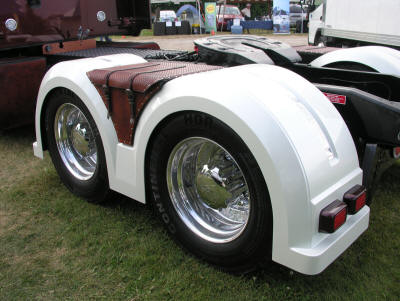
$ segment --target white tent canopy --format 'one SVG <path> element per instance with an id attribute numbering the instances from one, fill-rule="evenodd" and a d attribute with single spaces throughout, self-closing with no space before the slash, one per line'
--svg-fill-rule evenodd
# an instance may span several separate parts
<path id="1" fill-rule="evenodd" d="M 171 2 L 175 4 L 185 3 L 192 2 L 196 2 L 196 8 L 199 12 L 200 11 L 200 7 L 201 3 L 200 0 L 151 0 L 151 4 L 164 3 L 169 3 Z M 199 17 L 200 31 L 201 33 L 202 31 L 202 27 L 204 26 L 204 22 L 202 25 L 201 14 L 199 14 L 198 19 Z"/>

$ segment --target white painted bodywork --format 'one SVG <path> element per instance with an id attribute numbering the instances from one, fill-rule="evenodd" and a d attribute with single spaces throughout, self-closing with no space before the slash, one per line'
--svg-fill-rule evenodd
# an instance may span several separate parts
<path id="1" fill-rule="evenodd" d="M 323 25 L 322 19 L 323 11 L 323 5 L 319 5 L 309 16 L 308 37 L 308 42 L 310 45 L 314 45 L 317 32 L 317 31 L 322 29 Z"/>
<path id="2" fill-rule="evenodd" d="M 358 0 L 324 0 L 324 3 L 315 11 L 311 14 L 319 14 L 323 12 L 322 22 L 319 28 L 324 36 L 331 38 L 337 38 L 364 42 L 374 44 L 390 45 L 400 47 L 400 35 L 398 29 L 398 17 L 400 13 L 400 1 L 396 0 L 376 0 L 372 1 Z M 317 23 L 310 22 L 309 43 L 313 43 L 315 36 Z M 323 5 L 323 10 L 320 9 Z"/>
<path id="3" fill-rule="evenodd" d="M 391 48 L 379 46 L 364 46 L 355 48 L 341 49 L 327 53 L 321 56 L 310 63 L 314 67 L 323 67 L 335 62 L 354 62 L 368 66 L 380 73 L 395 75 L 400 75 L 400 51 Z"/>
<path id="4" fill-rule="evenodd" d="M 313 274 L 321 272 L 333 261 L 368 227 L 369 210 L 367 206 L 354 215 L 349 215 L 346 223 L 333 234 L 318 233 L 319 214 L 321 210 L 336 199 L 342 199 L 344 193 L 356 184 L 361 184 L 362 172 L 359 166 L 356 150 L 350 134 L 341 116 L 323 94 L 310 83 L 295 73 L 279 67 L 268 65 L 248 65 L 185 76 L 169 81 L 150 101 L 143 112 L 137 127 L 133 147 L 119 143 L 111 120 L 107 119 L 107 111 L 98 93 L 87 77 L 86 72 L 94 69 L 144 61 L 132 55 L 116 55 L 60 63 L 50 69 L 43 80 L 38 97 L 36 116 L 36 129 L 37 141 L 34 145 L 35 156 L 43 157 L 40 117 L 45 97 L 55 87 L 66 87 L 79 96 L 89 109 L 102 137 L 107 163 L 110 188 L 141 202 L 145 203 L 145 155 L 147 146 L 153 130 L 164 118 L 176 112 L 190 110 L 208 113 L 230 126 L 244 141 L 256 159 L 268 186 L 273 210 L 273 260 L 302 273 Z"/>

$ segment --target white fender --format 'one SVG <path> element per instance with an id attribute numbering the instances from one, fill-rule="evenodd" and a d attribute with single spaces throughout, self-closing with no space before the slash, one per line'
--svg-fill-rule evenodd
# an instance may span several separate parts
<path id="1" fill-rule="evenodd" d="M 380 73 L 390 74 L 400 76 L 400 51 L 388 47 L 378 46 L 362 46 L 364 47 L 359 47 L 336 50 L 323 55 L 311 62 L 310 65 L 314 67 L 323 67 L 329 64 L 337 62 L 353 62 L 362 64 L 370 67 Z"/>
<path id="2" fill-rule="evenodd" d="M 273 212 L 273 260 L 300 272 L 308 274 L 319 273 L 347 248 L 368 226 L 369 208 L 365 207 L 355 215 L 349 216 L 347 222 L 333 234 L 318 233 L 319 214 L 321 210 L 336 199 L 341 199 L 346 191 L 362 181 L 362 172 L 359 166 L 356 150 L 351 136 L 341 116 L 323 94 L 310 83 L 295 73 L 279 67 L 267 65 L 247 65 L 185 76 L 169 81 L 150 101 L 144 110 L 137 127 L 133 146 L 119 144 L 112 123 L 106 117 L 106 109 L 100 97 L 85 75 L 79 77 L 78 73 L 109 66 L 104 62 L 108 57 L 63 63 L 53 67 L 45 77 L 39 94 L 36 125 L 37 135 L 36 154 L 42 155 L 39 118 L 42 104 L 47 93 L 57 86 L 63 86 L 75 92 L 87 106 L 97 124 L 104 144 L 111 188 L 141 202 L 145 202 L 145 156 L 148 143 L 155 128 L 166 117 L 177 112 L 189 110 L 204 112 L 221 120 L 240 136 L 255 157 L 267 184 L 270 195 Z M 64 72 L 74 68 L 80 68 L 76 73 Z M 114 64 L 120 64 L 119 58 Z"/>
<path id="3" fill-rule="evenodd" d="M 119 183 L 113 176 L 115 173 L 115 155 L 118 143 L 118 139 L 113 125 L 111 119 L 107 119 L 107 110 L 99 94 L 86 75 L 87 72 L 97 68 L 106 68 L 116 66 L 142 63 L 147 61 L 142 58 L 132 54 L 119 54 L 100 57 L 74 60 L 62 62 L 55 65 L 48 71 L 42 81 L 39 91 L 37 101 L 35 117 L 35 127 L 37 140 L 33 146 L 35 156 L 43 159 L 43 150 L 41 125 L 41 121 L 43 110 L 43 105 L 48 94 L 54 89 L 62 87 L 66 88 L 74 92 L 85 104 L 89 110 L 99 130 L 103 143 L 104 150 L 107 163 L 107 169 L 110 176 L 109 178 L 110 186 L 113 190 L 119 191 Z"/>

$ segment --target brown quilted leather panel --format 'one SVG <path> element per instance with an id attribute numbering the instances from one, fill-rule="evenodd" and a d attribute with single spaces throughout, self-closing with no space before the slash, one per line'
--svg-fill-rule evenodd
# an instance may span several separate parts
<path id="1" fill-rule="evenodd" d="M 113 113 L 112 118 L 113 124 L 116 131 L 119 142 L 126 144 L 132 144 L 132 136 L 134 125 L 133 123 L 130 123 L 130 107 L 128 101 L 126 101 L 126 95 L 123 90 L 117 89 L 112 89 L 112 97 L 114 100 L 112 103 L 112 109 Z M 104 100 L 104 90 L 100 87 L 96 87 L 100 95 Z M 107 109 L 109 104 L 105 103 Z"/>
<path id="2" fill-rule="evenodd" d="M 152 97 L 155 93 L 161 89 L 163 84 L 169 80 L 185 75 L 214 70 L 222 67 L 182 62 L 148 62 L 140 64 L 120 66 L 109 68 L 93 70 L 87 73 L 90 80 L 95 85 L 103 100 L 110 114 L 118 136 L 119 142 L 132 145 L 134 131 L 139 117 L 146 104 Z M 132 112 L 128 94 L 130 94 L 134 105 Z M 107 92 L 109 96 L 104 93 Z"/>
<path id="3" fill-rule="evenodd" d="M 146 63 L 115 67 L 103 69 L 98 69 L 88 72 L 88 76 L 94 85 L 105 85 L 108 77 L 108 86 L 114 88 L 127 89 L 131 89 L 136 92 L 144 93 L 150 87 L 158 82 L 168 80 L 185 75 L 219 69 L 222 67 L 199 64 L 195 64 L 179 62 L 148 62 Z"/>
<path id="4" fill-rule="evenodd" d="M 92 83 L 97 86 L 98 85 L 102 85 L 106 84 L 107 80 L 107 78 L 113 76 L 114 73 L 121 73 L 125 71 L 127 72 L 136 70 L 141 71 L 146 70 L 150 70 L 150 68 L 155 67 L 159 65 L 159 63 L 140 63 L 142 64 L 127 65 L 123 66 L 119 66 L 103 69 L 96 69 L 89 72 L 87 74 Z"/>

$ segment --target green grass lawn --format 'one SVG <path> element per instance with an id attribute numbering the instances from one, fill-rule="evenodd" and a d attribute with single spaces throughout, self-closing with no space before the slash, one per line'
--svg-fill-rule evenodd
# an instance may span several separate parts
<path id="1" fill-rule="evenodd" d="M 31 145 L 34 140 L 33 127 L 0 134 L 0 300 L 342 300 L 400 300 L 400 183 L 400 165 L 394 166 L 384 175 L 371 209 L 371 222 L 368 231 L 338 259 L 321 274 L 316 276 L 305 276 L 275 264 L 256 273 L 244 276 L 236 276 L 221 272 L 184 252 L 168 237 L 161 224 L 146 206 L 120 197 L 113 203 L 100 206 L 91 204 L 75 197 L 62 185 L 47 155 L 44 161 L 34 158 Z"/>

